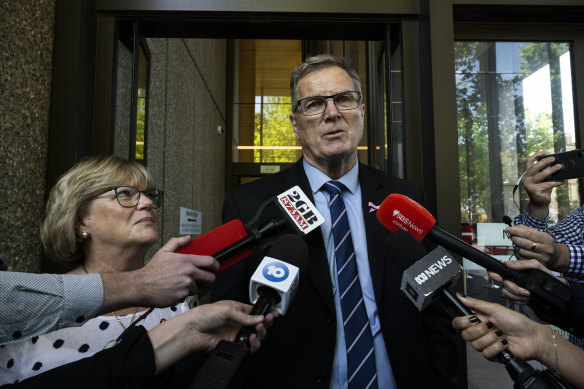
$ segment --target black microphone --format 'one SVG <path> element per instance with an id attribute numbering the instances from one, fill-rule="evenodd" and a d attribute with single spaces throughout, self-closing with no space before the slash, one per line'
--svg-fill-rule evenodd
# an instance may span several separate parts
<path id="1" fill-rule="evenodd" d="M 285 314 L 298 287 L 300 274 L 307 270 L 309 253 L 308 248 L 303 239 L 296 235 L 286 234 L 277 238 L 264 258 L 252 276 L 250 283 L 250 300 L 254 303 L 250 315 L 266 314 L 272 309 L 277 310 L 281 315 Z M 234 342 L 220 341 L 210 354 L 191 383 L 189 388 L 223 389 L 227 388 L 244 359 L 250 352 L 249 337 L 254 331 L 254 327 L 245 327 L 239 330 Z"/>
<path id="2" fill-rule="evenodd" d="M 253 218 L 244 226 L 240 220 L 234 219 L 215 229 L 194 239 L 187 245 L 177 250 L 178 253 L 205 255 L 212 255 L 220 264 L 219 273 L 246 258 L 253 252 L 253 248 L 264 244 L 269 247 L 270 243 L 265 239 L 282 233 L 289 225 L 299 236 L 304 236 L 320 226 L 324 222 L 324 218 L 316 207 L 297 185 L 276 196 L 271 197 L 259 206 Z M 279 215 L 272 217 L 259 226 L 257 225 L 266 208 L 272 205 L 279 210 Z"/>
<path id="3" fill-rule="evenodd" d="M 503 222 L 509 226 L 510 228 L 512 225 L 512 221 L 510 217 L 506 215 L 504 215 L 503 218 Z"/>
<path id="4" fill-rule="evenodd" d="M 283 232 L 287 226 L 291 226 L 293 231 L 303 237 L 320 226 L 324 222 L 324 218 L 316 207 L 297 185 L 283 192 L 270 198 L 259 206 L 253 218 L 244 226 L 240 220 L 234 219 L 215 229 L 194 239 L 187 245 L 177 250 L 178 253 L 205 255 L 211 255 L 221 264 L 218 273 L 246 258 L 253 252 L 253 246 L 258 246 L 263 243 L 265 239 Z M 279 215 L 269 219 L 262 225 L 258 227 L 257 223 L 267 207 L 274 205 L 279 211 Z"/>
<path id="5" fill-rule="evenodd" d="M 445 299 L 457 315 L 469 316 L 475 314 L 465 306 L 453 295 L 449 289 L 458 276 L 462 273 L 462 268 L 448 253 L 445 249 L 439 246 L 428 254 L 422 245 L 410 234 L 401 229 L 390 234 L 385 242 L 386 252 L 390 248 L 395 252 L 404 253 L 400 256 L 394 256 L 394 261 L 403 272 L 401 289 L 414 304 L 421 310 L 438 298 Z M 534 369 L 531 365 L 504 349 L 497 355 L 497 359 L 502 362 L 514 383 L 514 388 L 518 389 L 529 388 L 533 389 L 554 388 L 564 388 L 563 384 L 541 371 Z"/>

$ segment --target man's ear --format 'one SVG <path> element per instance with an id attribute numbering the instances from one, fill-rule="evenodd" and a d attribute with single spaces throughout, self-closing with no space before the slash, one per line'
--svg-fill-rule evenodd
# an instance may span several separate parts
<path id="1" fill-rule="evenodd" d="M 295 135 L 298 140 L 299 138 L 296 125 L 297 123 L 297 121 L 296 114 L 292 113 L 291 115 L 290 113 L 290 119 Z"/>

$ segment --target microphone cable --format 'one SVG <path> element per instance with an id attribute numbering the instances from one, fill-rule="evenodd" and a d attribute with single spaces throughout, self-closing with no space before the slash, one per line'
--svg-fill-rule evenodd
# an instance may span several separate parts
<path id="1" fill-rule="evenodd" d="M 514 186 L 512 193 L 512 198 L 514 203 L 518 209 L 521 214 L 521 210 L 520 207 L 517 203 L 515 199 L 515 194 L 520 184 L 522 179 L 527 172 L 526 170 L 519 178 Z"/>

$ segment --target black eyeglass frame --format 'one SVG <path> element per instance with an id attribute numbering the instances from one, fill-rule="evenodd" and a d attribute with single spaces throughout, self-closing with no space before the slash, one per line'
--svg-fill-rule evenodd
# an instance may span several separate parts
<path id="1" fill-rule="evenodd" d="M 349 90 L 351 91 L 345 91 L 337 93 L 332 95 L 326 96 L 312 96 L 306 97 L 297 101 L 296 112 L 298 112 L 299 107 L 301 112 L 305 115 L 310 116 L 314 116 L 322 114 L 326 109 L 326 102 L 328 99 L 332 99 L 334 104 L 338 111 L 342 112 L 351 110 L 357 108 L 362 102 L 362 95 L 360 91 L 355 91 Z M 325 101 L 325 109 L 321 112 L 310 114 L 305 113 L 301 106 L 302 101 L 309 99 L 314 99 L 317 98 L 323 98 Z M 350 108 L 342 109 L 338 107 L 334 97 L 345 94 L 348 93 L 357 93 L 359 97 L 356 107 Z"/>
<path id="2" fill-rule="evenodd" d="M 138 205 L 140 201 L 141 195 L 142 193 L 153 202 L 153 208 L 158 209 L 162 206 L 163 200 L 163 191 L 158 189 L 138 190 L 137 188 L 130 186 L 125 185 L 119 186 L 112 187 L 97 194 L 91 198 L 95 198 L 110 191 L 114 190 L 116 199 L 119 205 L 125 208 L 132 208 Z M 135 190 L 138 194 L 135 204 L 130 206 L 122 204 L 118 196 L 118 188 L 130 188 Z M 147 192 L 152 192 L 156 192 L 156 195 L 153 196 Z M 156 200 L 152 197 L 158 197 L 158 200 Z"/>

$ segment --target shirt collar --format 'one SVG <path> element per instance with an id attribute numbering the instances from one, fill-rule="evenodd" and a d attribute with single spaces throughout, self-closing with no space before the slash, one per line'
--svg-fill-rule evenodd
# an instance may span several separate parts
<path id="1" fill-rule="evenodd" d="M 320 170 L 313 166 L 304 159 L 303 160 L 303 166 L 309 182 L 313 195 L 320 191 L 324 184 L 332 179 Z M 356 193 L 359 184 L 358 175 L 359 170 L 357 161 L 352 168 L 344 175 L 336 181 L 343 183 L 352 194 Z"/>

